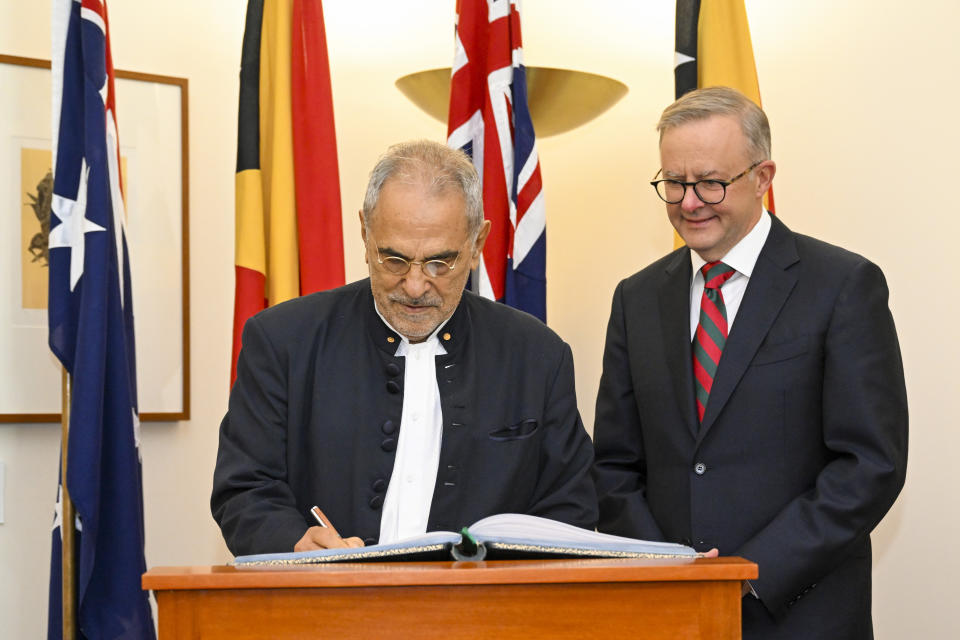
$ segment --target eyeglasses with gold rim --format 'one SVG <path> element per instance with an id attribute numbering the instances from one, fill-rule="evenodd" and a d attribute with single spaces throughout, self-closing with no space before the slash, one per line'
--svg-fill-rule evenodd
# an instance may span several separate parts
<path id="1" fill-rule="evenodd" d="M 388 273 L 398 276 L 406 275 L 410 270 L 412 265 L 419 265 L 424 275 L 431 278 L 440 278 L 450 275 L 455 269 L 463 250 L 458 251 L 452 263 L 439 259 L 419 260 L 408 260 L 399 256 L 391 255 L 383 257 L 380 248 L 370 234 L 371 241 L 376 251 L 377 261 Z M 468 236 L 467 241 L 471 240 Z"/>

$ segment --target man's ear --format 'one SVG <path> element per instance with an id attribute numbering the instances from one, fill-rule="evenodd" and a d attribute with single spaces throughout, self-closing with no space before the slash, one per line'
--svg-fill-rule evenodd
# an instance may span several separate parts
<path id="1" fill-rule="evenodd" d="M 363 211 L 360 209 L 359 214 L 360 229 L 361 239 L 364 245 L 366 245 L 366 229 L 364 221 Z M 364 251 L 364 258 L 365 262 L 368 262 L 368 256 L 366 251 Z"/>
<path id="2" fill-rule="evenodd" d="M 491 222 L 488 220 L 484 220 L 482 224 L 472 248 L 471 259 L 471 270 L 476 269 L 479 265 L 480 258 L 487 238 L 491 228 Z"/>
<path id="3" fill-rule="evenodd" d="M 769 189 L 772 184 L 773 179 L 776 172 L 776 164 L 773 160 L 768 160 L 763 162 L 755 169 L 757 177 L 757 197 L 763 197 Z"/>

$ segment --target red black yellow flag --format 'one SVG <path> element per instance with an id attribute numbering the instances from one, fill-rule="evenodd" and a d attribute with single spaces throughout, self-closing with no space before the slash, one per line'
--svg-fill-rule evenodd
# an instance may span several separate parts
<path id="1" fill-rule="evenodd" d="M 243 327 L 248 318 L 268 306 L 302 295 L 344 284 L 344 269 L 340 191 L 330 77 L 321 0 L 249 0 L 241 59 L 236 182 L 236 281 L 231 379 L 233 383 Z"/>

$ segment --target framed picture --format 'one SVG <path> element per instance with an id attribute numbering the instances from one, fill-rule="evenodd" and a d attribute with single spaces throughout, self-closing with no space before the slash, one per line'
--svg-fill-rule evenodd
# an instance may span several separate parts
<path id="1" fill-rule="evenodd" d="M 116 99 L 133 293 L 140 420 L 167 421 L 190 418 L 188 184 L 188 86 L 187 79 L 117 70 Z M 60 422 L 61 367 L 47 345 L 47 243 L 52 195 L 51 150 L 51 82 L 50 61 L 0 54 L 0 288 L 0 422 Z"/>

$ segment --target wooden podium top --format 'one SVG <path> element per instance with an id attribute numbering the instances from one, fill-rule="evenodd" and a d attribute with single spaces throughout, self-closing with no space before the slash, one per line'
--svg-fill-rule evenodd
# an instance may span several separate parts
<path id="1" fill-rule="evenodd" d="M 568 559 L 468 562 L 442 561 L 434 562 L 350 563 L 238 568 L 233 566 L 155 567 L 143 575 L 142 587 L 155 591 L 158 603 L 160 639 L 249 640 L 317 637 L 368 638 L 378 630 L 389 630 L 390 637 L 402 640 L 443 640 L 451 637 L 525 639 L 533 637 L 578 640 L 642 635 L 647 640 L 736 640 L 740 638 L 741 580 L 757 577 L 758 565 L 737 557 L 709 559 Z"/>
<path id="2" fill-rule="evenodd" d="M 461 562 L 451 561 L 419 562 L 348 563 L 239 568 L 229 565 L 182 567 L 154 567 L 142 576 L 142 588 L 153 590 L 250 589 L 452 585 L 586 583 L 740 580 L 755 579 L 758 575 L 757 565 L 737 556 L 711 559 L 580 559 Z"/>

